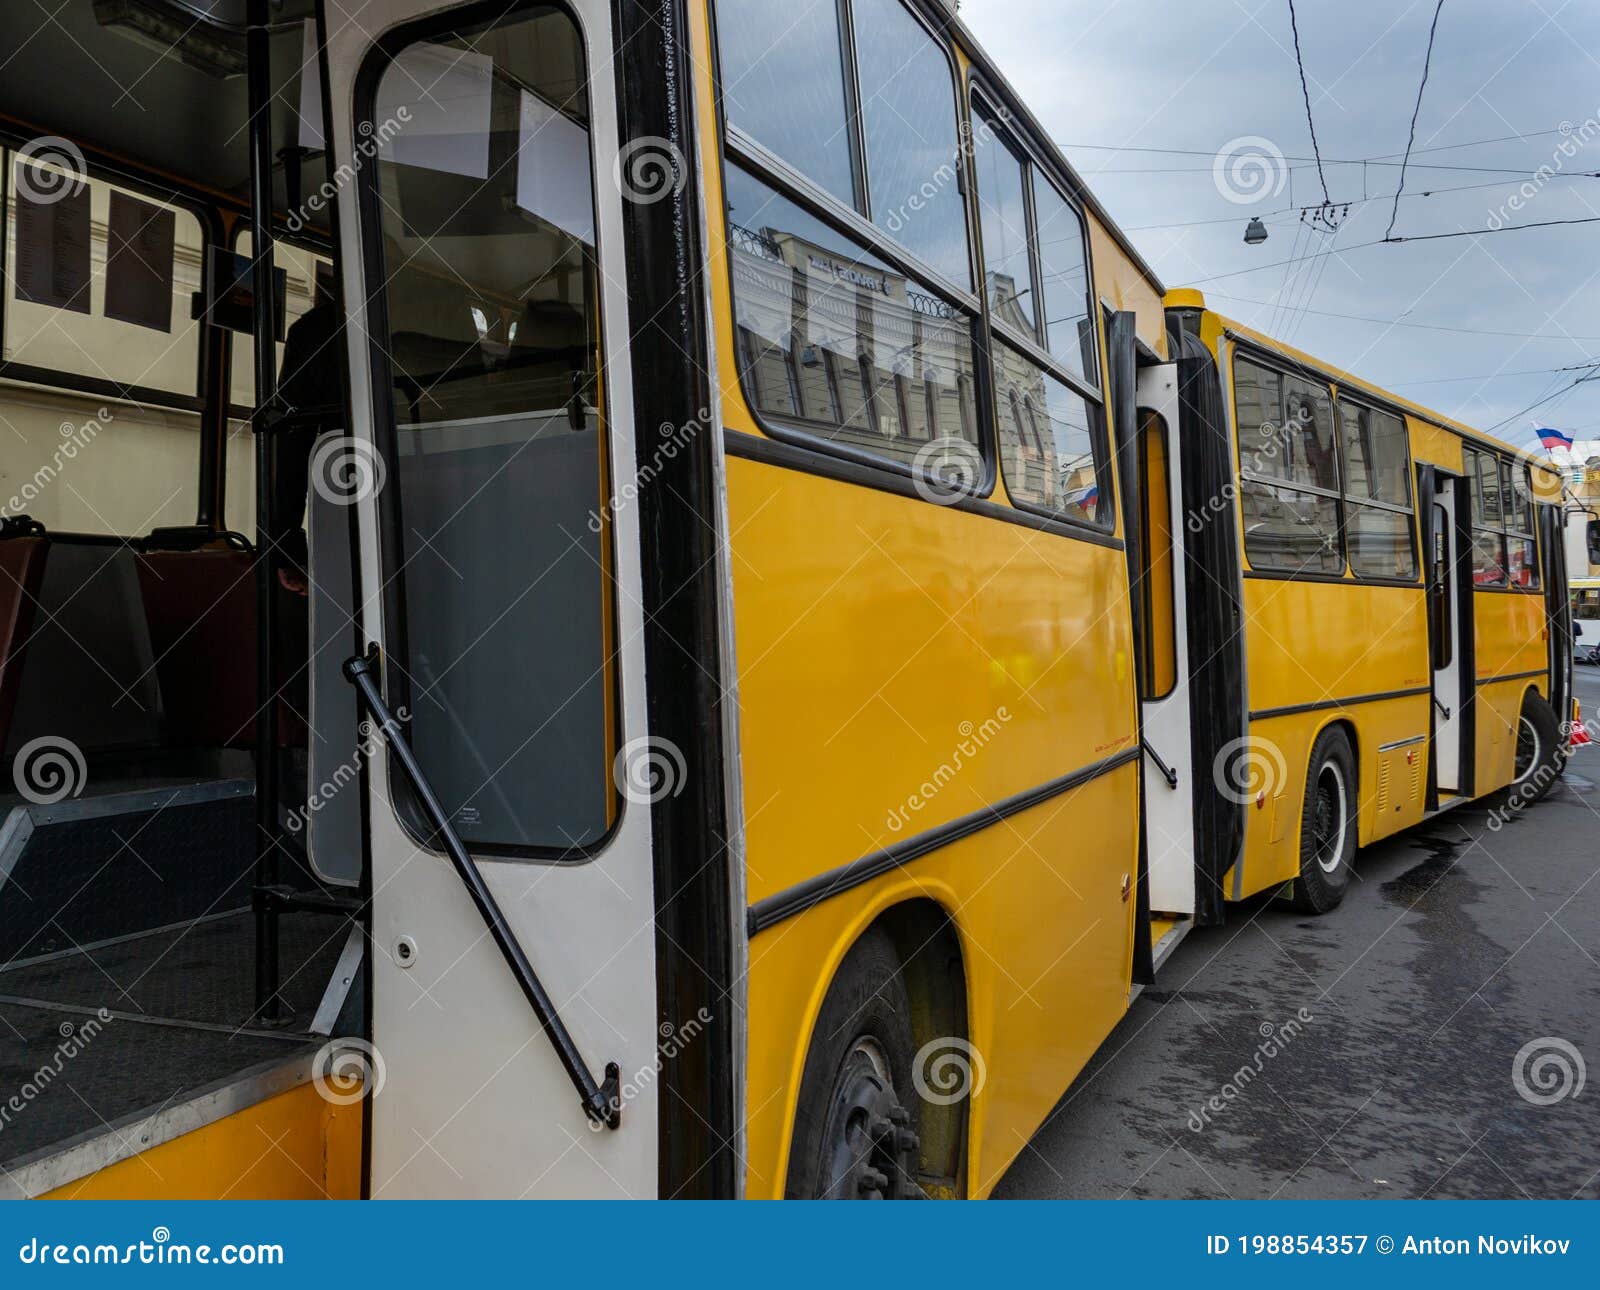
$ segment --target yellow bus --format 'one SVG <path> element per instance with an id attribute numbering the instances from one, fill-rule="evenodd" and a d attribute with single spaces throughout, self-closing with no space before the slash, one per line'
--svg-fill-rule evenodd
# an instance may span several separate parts
<path id="1" fill-rule="evenodd" d="M 1177 328 L 1214 361 L 1222 383 L 1230 487 L 1225 504 L 1190 516 L 1191 528 L 1238 525 L 1238 632 L 1232 665 L 1242 679 L 1240 744 L 1216 772 L 1244 809 L 1243 843 L 1224 881 L 1229 900 L 1282 887 L 1295 906 L 1318 913 L 1336 906 L 1349 884 L 1354 851 L 1452 805 L 1509 788 L 1520 805 L 1547 793 L 1564 765 L 1572 696 L 1562 477 L 1554 467 L 1212 312 L 1198 291 L 1169 293 L 1166 304 Z"/>
<path id="2" fill-rule="evenodd" d="M 8 272 L 0 398 L 23 446 L 0 446 L 12 497 L 0 536 L 0 735 L 16 786 L 0 835 L 0 1018 L 25 1039 L 18 1110 L 0 1106 L 0 1190 L 70 1196 L 986 1196 L 1184 933 L 1267 889 L 1319 910 L 1336 901 L 1355 846 L 1472 796 L 1524 779 L 1560 756 L 1536 702 L 1564 711 L 1570 660 L 1540 493 L 1517 455 L 1170 296 L 948 7 L 933 0 L 845 0 L 796 13 L 762 0 L 323 3 L 70 3 L 0 36 Z M 139 101 L 137 113 L 57 92 L 66 69 L 96 66 Z M 1238 424 L 1295 423 L 1300 438 L 1251 464 Z"/>

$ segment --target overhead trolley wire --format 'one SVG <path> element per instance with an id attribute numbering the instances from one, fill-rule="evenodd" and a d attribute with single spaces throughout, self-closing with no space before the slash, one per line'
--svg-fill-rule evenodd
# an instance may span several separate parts
<path id="1" fill-rule="evenodd" d="M 1398 202 L 1404 190 L 1406 170 L 1414 143 L 1417 123 L 1431 64 L 1431 57 L 1444 0 L 1438 0 L 1431 24 L 1422 73 L 1411 119 L 1407 146 L 1401 165 L 1401 171 L 1389 222 L 1385 235 L 1386 240 L 1392 235 L 1398 212 Z"/>

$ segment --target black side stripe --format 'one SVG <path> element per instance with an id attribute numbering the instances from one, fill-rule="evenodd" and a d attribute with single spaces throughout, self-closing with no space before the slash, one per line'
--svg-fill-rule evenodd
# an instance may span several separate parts
<path id="1" fill-rule="evenodd" d="M 1521 672 L 1476 678 L 1476 685 L 1481 687 L 1497 683 L 1548 676 L 1548 668 L 1540 668 Z"/>
<path id="2" fill-rule="evenodd" d="M 751 936 L 888 872 L 970 836 L 1132 762 L 1140 756 L 1140 749 L 1134 747 L 914 836 L 813 877 L 751 905 L 747 912 L 748 930 Z"/>
<path id="3" fill-rule="evenodd" d="M 1255 721 L 1291 715 L 1295 715 L 1333 708 L 1347 707 L 1388 700 L 1432 694 L 1431 686 L 1413 688 L 1340 698 L 1269 709 L 1255 710 L 1250 713 L 1250 721 Z"/>

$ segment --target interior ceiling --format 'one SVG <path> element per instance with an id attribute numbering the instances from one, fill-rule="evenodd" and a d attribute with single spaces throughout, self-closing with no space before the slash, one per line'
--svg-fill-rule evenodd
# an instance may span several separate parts
<path id="1" fill-rule="evenodd" d="M 58 135 L 132 163 L 244 199 L 248 196 L 249 165 L 246 76 L 220 77 L 97 21 L 94 0 L 68 0 L 58 8 L 33 7 L 33 13 L 9 12 L 0 27 L 0 112 L 31 132 Z M 299 81 L 303 42 L 302 19 L 310 16 L 313 0 L 286 0 L 272 6 L 271 60 L 273 151 L 299 144 Z M 146 8 L 164 8 L 176 23 L 241 43 L 245 0 L 140 0 Z M 304 162 L 304 192 L 321 183 L 325 174 L 319 158 Z M 288 213 L 281 168 L 274 179 L 274 207 Z"/>

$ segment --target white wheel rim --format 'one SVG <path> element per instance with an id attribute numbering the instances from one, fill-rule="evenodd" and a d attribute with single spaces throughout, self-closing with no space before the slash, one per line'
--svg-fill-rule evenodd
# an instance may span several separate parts
<path id="1" fill-rule="evenodd" d="M 1319 792 L 1323 776 L 1331 776 L 1335 787 L 1339 814 L 1336 846 L 1332 849 L 1328 858 L 1318 860 L 1319 867 L 1327 874 L 1332 875 L 1342 864 L 1349 821 L 1348 810 L 1348 800 L 1342 771 L 1336 762 L 1330 761 L 1324 765 L 1319 773 Z"/>

